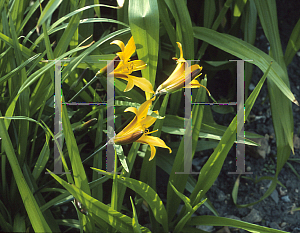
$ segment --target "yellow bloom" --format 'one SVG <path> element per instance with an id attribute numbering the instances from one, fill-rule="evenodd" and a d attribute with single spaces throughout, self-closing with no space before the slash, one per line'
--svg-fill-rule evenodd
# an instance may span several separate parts
<path id="1" fill-rule="evenodd" d="M 128 144 L 134 142 L 138 142 L 149 145 L 151 149 L 151 155 L 149 161 L 153 159 L 156 153 L 156 146 L 169 149 L 170 154 L 172 151 L 165 143 L 162 139 L 152 136 L 148 136 L 148 134 L 152 133 L 157 131 L 148 132 L 148 128 L 155 122 L 157 118 L 147 115 L 150 106 L 155 98 L 153 98 L 144 102 L 141 106 L 137 109 L 133 107 L 128 107 L 125 112 L 129 111 L 135 113 L 136 116 L 134 118 L 125 128 L 114 137 L 114 143 L 119 145 Z M 157 114 L 158 114 L 158 111 L 153 111 Z"/>
<path id="2" fill-rule="evenodd" d="M 193 65 L 190 67 L 191 71 L 191 75 L 190 76 L 185 74 L 185 65 L 186 61 L 183 57 L 183 54 L 182 47 L 181 43 L 177 42 L 177 44 L 180 50 L 180 57 L 179 59 L 175 58 L 172 59 L 177 60 L 177 65 L 174 71 L 173 72 L 166 81 L 161 84 L 157 89 L 155 95 L 160 94 L 170 93 L 179 90 L 179 89 L 184 87 L 193 88 L 198 88 L 202 85 L 195 79 L 202 74 L 199 72 L 202 70 L 202 66 L 201 68 L 198 64 Z M 185 80 L 187 79 L 192 79 L 188 86 L 184 86 L 185 84 Z"/>
<path id="3" fill-rule="evenodd" d="M 136 60 L 130 61 L 130 58 L 134 52 L 135 52 L 136 48 L 133 37 L 132 36 L 125 47 L 124 43 L 122 41 L 118 40 L 111 42 L 111 44 L 115 44 L 119 46 L 120 47 L 122 52 L 118 52 L 117 55 L 112 62 L 114 62 L 115 66 L 114 67 L 114 75 L 117 79 L 118 78 L 128 81 L 127 86 L 124 91 L 128 91 L 132 89 L 134 85 L 138 86 L 140 88 L 145 92 L 154 93 L 153 89 L 151 84 L 147 79 L 138 77 L 131 75 L 132 72 L 140 70 L 145 69 L 147 65 L 144 61 L 140 60 Z M 98 74 L 102 74 L 106 72 L 107 70 L 107 66 L 106 66 L 97 73 Z M 121 60 L 117 63 L 116 60 Z"/>

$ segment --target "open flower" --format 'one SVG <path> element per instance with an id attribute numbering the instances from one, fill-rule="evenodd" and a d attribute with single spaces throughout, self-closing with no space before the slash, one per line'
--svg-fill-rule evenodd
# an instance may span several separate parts
<path id="1" fill-rule="evenodd" d="M 113 73 L 116 78 L 118 78 L 128 81 L 127 86 L 124 91 L 128 91 L 132 89 L 134 85 L 138 86 L 140 88 L 145 92 L 154 93 L 153 89 L 151 84 L 147 79 L 138 77 L 131 75 L 132 72 L 140 70 L 145 69 L 147 65 L 144 61 L 140 60 L 136 60 L 130 61 L 130 58 L 134 52 L 135 52 L 136 48 L 133 37 L 132 36 L 125 47 L 124 43 L 122 41 L 118 40 L 111 42 L 111 44 L 115 44 L 119 46 L 121 48 L 121 52 L 118 52 L 117 55 L 112 62 L 114 62 L 114 71 Z M 106 72 L 107 72 L 107 66 L 102 69 L 95 75 L 102 74 Z"/>
<path id="2" fill-rule="evenodd" d="M 136 116 L 134 118 L 125 128 L 114 137 L 114 143 L 121 145 L 125 144 L 129 144 L 133 142 L 138 142 L 150 145 L 151 151 L 151 155 L 149 161 L 153 159 L 156 153 L 156 146 L 169 149 L 170 154 L 172 151 L 165 143 L 162 139 L 152 136 L 147 135 L 157 131 L 149 132 L 148 128 L 155 122 L 157 118 L 147 115 L 149 107 L 151 106 L 152 102 L 155 98 L 155 97 L 151 99 L 144 102 L 138 109 L 131 107 L 126 108 L 124 112 L 128 112 L 129 111 L 135 113 Z M 158 114 L 158 111 L 153 111 L 157 114 Z"/>
<path id="3" fill-rule="evenodd" d="M 166 81 L 161 84 L 157 89 L 155 95 L 160 94 L 164 94 L 174 92 L 184 87 L 187 88 L 198 88 L 201 86 L 205 87 L 199 83 L 196 79 L 197 77 L 201 75 L 200 71 L 202 70 L 202 66 L 201 68 L 198 64 L 193 65 L 190 67 L 191 71 L 191 75 L 185 73 L 185 65 L 186 61 L 183 57 L 183 54 L 182 47 L 181 43 L 177 42 L 177 44 L 180 50 L 180 57 L 179 59 L 175 58 L 172 59 L 177 60 L 177 65 L 174 71 L 173 72 Z M 191 80 L 188 85 L 185 86 L 185 81 L 186 79 Z"/>

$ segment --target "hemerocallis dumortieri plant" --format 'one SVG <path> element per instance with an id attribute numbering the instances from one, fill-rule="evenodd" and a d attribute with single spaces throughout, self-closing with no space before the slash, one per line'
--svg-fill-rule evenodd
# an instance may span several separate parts
<path id="1" fill-rule="evenodd" d="M 113 138 L 114 143 L 120 145 L 129 144 L 135 142 L 137 142 L 150 145 L 151 151 L 151 155 L 149 161 L 155 157 L 156 151 L 155 146 L 169 149 L 169 153 L 173 152 L 165 143 L 162 139 L 152 136 L 147 136 L 155 131 L 149 132 L 148 128 L 157 120 L 157 118 L 147 115 L 148 110 L 155 98 L 156 97 L 146 101 L 137 109 L 134 107 L 130 107 L 126 108 L 124 112 L 132 112 L 136 115 L 132 121 L 120 132 Z M 152 111 L 157 114 L 158 114 L 158 111 Z"/>
<path id="2" fill-rule="evenodd" d="M 144 61 L 140 60 L 136 60 L 130 61 L 130 58 L 135 51 L 136 49 L 135 43 L 133 37 L 131 37 L 126 46 L 125 46 L 123 42 L 119 40 L 115 40 L 109 44 L 114 44 L 118 45 L 121 49 L 122 52 L 118 52 L 116 57 L 115 57 L 113 61 L 116 66 L 114 69 L 113 73 L 116 78 L 118 78 L 128 81 L 127 86 L 124 91 L 125 92 L 131 90 L 134 86 L 135 85 L 142 89 L 143 91 L 151 93 L 154 93 L 151 83 L 146 79 L 144 78 L 138 77 L 131 75 L 132 72 L 140 70 L 145 69 L 147 65 Z M 107 72 L 107 66 L 106 66 L 97 73 L 96 75 L 101 74 L 103 74 Z"/>
<path id="3" fill-rule="evenodd" d="M 200 76 L 203 73 L 200 73 L 202 69 L 198 64 L 193 65 L 190 67 L 191 73 L 191 75 L 186 74 L 185 70 L 185 66 L 187 61 L 183 58 L 183 53 L 182 46 L 180 42 L 177 42 L 180 52 L 180 57 L 179 59 L 175 58 L 172 59 L 177 60 L 177 65 L 175 69 L 166 81 L 161 84 L 157 89 L 155 93 L 155 95 L 170 93 L 174 92 L 182 88 L 195 88 L 204 87 L 210 95 L 209 90 L 208 92 L 207 88 L 200 84 L 196 78 Z M 188 85 L 185 86 L 185 80 L 191 80 Z"/>

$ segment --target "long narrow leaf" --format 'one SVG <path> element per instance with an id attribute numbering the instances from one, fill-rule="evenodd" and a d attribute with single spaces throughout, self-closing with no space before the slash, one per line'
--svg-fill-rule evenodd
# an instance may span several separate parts
<path id="1" fill-rule="evenodd" d="M 97 218 L 101 219 L 114 228 L 121 232 L 133 232 L 132 223 L 132 219 L 127 216 L 120 213 L 116 211 L 110 207 L 95 199 L 81 190 L 76 187 L 76 186 L 69 184 L 54 174 L 52 173 L 50 174 L 72 194 L 88 211 L 88 215 L 93 219 L 97 220 Z M 148 232 L 148 228 L 142 227 L 141 226 L 142 232 Z"/>
<path id="2" fill-rule="evenodd" d="M 237 38 L 227 34 L 217 32 L 210 29 L 199 27 L 193 27 L 195 38 L 205 41 L 208 43 L 244 60 L 249 60 L 248 62 L 254 64 L 260 68 L 264 73 L 268 68 L 273 59 L 269 56 L 257 48 Z M 298 104 L 298 102 L 286 84 L 282 81 L 282 77 L 285 75 L 283 70 L 278 63 L 274 61 L 270 70 L 269 75 L 270 79 L 275 83 L 285 96 L 293 102 Z"/>
<path id="3" fill-rule="evenodd" d="M 154 87 L 155 82 L 157 63 L 158 58 L 159 40 L 159 15 L 157 1 L 155 0 L 129 0 L 129 6 L 128 10 L 129 22 L 130 28 L 137 47 L 137 53 L 140 59 L 144 61 L 148 65 L 147 69 L 142 70 L 143 77 L 150 81 Z M 149 94 L 146 98 L 150 98 Z"/>
<path id="4" fill-rule="evenodd" d="M 188 222 L 189 225 L 199 225 L 220 226 L 227 226 L 239 228 L 255 233 L 259 232 L 260 233 L 284 233 L 284 231 L 279 230 L 265 227 L 245 222 L 238 220 L 221 217 L 211 216 L 200 216 L 196 217 L 192 217 L 191 221 Z"/>
<path id="5" fill-rule="evenodd" d="M 168 227 L 167 214 L 164 206 L 161 200 L 157 194 L 151 187 L 144 183 L 140 181 L 131 178 L 125 177 L 121 177 L 117 174 L 117 181 L 121 183 L 134 191 L 140 195 L 148 204 L 154 213 L 155 213 L 154 216 L 158 222 L 162 225 L 165 231 L 168 232 Z M 113 178 L 113 174 L 104 171 L 96 168 L 92 168 L 93 170 L 98 171 L 102 173 L 111 178 Z"/>
<path id="6" fill-rule="evenodd" d="M 43 10 L 41 14 L 37 23 L 37 27 L 38 27 L 44 23 L 51 15 L 52 17 L 53 12 L 58 8 L 62 1 L 63 0 L 50 0 L 47 4 L 45 8 Z"/>
<path id="7" fill-rule="evenodd" d="M 25 207 L 34 230 L 37 232 L 52 232 L 46 221 L 39 207 L 34 198 L 32 193 L 27 184 L 22 173 L 18 160 L 16 156 L 10 139 L 4 123 L 4 119 L 0 119 L 0 136 L 2 139 L 2 147 L 3 147 L 12 169 L 15 180 L 17 185 Z M 0 112 L 0 116 L 2 116 L 1 111 Z"/>
<path id="8" fill-rule="evenodd" d="M 294 56 L 300 48 L 300 19 L 299 19 L 293 30 L 288 43 L 284 56 L 284 58 L 286 66 L 288 66 L 291 62 Z"/>

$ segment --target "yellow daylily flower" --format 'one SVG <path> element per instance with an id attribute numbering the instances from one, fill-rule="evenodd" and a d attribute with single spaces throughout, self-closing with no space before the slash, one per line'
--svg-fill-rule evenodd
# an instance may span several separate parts
<path id="1" fill-rule="evenodd" d="M 177 42 L 177 44 L 180 50 L 180 57 L 179 59 L 175 58 L 172 59 L 177 60 L 177 65 L 175 69 L 166 81 L 161 84 L 157 89 L 155 93 L 155 95 L 160 94 L 164 94 L 174 92 L 180 89 L 181 88 L 198 88 L 201 86 L 205 87 L 201 84 L 195 79 L 203 73 L 199 72 L 203 69 L 197 64 L 193 65 L 190 67 L 191 71 L 191 75 L 190 76 L 185 74 L 185 65 L 186 61 L 183 57 L 183 52 L 181 43 Z M 184 86 L 185 84 L 185 80 L 187 79 L 192 79 L 188 86 Z"/>
<path id="2" fill-rule="evenodd" d="M 117 79 L 118 78 L 128 81 L 127 86 L 124 91 L 125 92 L 131 90 L 133 87 L 135 85 L 142 89 L 143 91 L 151 93 L 154 93 L 152 86 L 152 85 L 147 79 L 138 77 L 131 75 L 132 72 L 140 70 L 145 69 L 147 65 L 144 61 L 140 60 L 136 60 L 130 61 L 130 58 L 134 52 L 135 52 L 136 48 L 133 37 L 131 37 L 126 46 L 125 46 L 123 42 L 119 40 L 115 40 L 109 44 L 114 44 L 118 45 L 121 49 L 121 52 L 118 52 L 117 55 L 112 62 L 114 62 L 114 75 Z M 97 73 L 98 74 L 102 74 L 106 72 L 107 72 L 107 66 L 106 66 Z M 115 61 L 120 60 L 119 63 Z"/>
<path id="3" fill-rule="evenodd" d="M 148 128 L 153 125 L 157 118 L 147 115 L 149 107 L 151 106 L 152 102 L 156 97 L 146 101 L 137 109 L 134 107 L 130 107 L 126 108 L 124 112 L 132 112 L 136 115 L 132 121 L 120 132 L 114 137 L 114 143 L 120 145 L 129 144 L 133 142 L 138 142 L 149 145 L 151 149 L 151 155 L 149 161 L 155 157 L 156 151 L 155 145 L 156 146 L 169 149 L 169 153 L 173 152 L 165 143 L 162 139 L 152 136 L 147 135 L 157 131 L 149 132 Z M 158 111 L 153 111 L 157 114 L 158 114 Z"/>

